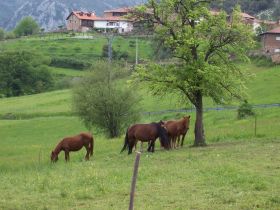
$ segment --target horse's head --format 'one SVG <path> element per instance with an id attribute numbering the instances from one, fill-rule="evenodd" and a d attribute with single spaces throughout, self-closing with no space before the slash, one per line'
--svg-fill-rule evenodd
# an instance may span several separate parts
<path id="1" fill-rule="evenodd" d="M 53 151 L 52 150 L 51 157 L 51 162 L 53 162 L 53 163 L 57 161 L 58 161 L 58 155 Z"/>
<path id="2" fill-rule="evenodd" d="M 161 141 L 161 145 L 166 149 L 169 149 L 170 148 L 170 144 L 169 142 L 167 129 L 165 124 L 162 120 L 157 124 L 159 125 L 158 128 L 160 129 L 158 129 L 160 141 Z"/>
<path id="3" fill-rule="evenodd" d="M 190 116 L 184 116 L 183 118 L 185 122 L 187 130 L 188 129 L 189 129 Z"/>

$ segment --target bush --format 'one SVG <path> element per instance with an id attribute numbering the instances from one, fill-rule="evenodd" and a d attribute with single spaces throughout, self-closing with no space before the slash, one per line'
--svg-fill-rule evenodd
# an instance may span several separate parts
<path id="1" fill-rule="evenodd" d="M 123 83 L 123 79 L 128 72 L 119 66 L 103 62 L 99 62 L 93 67 L 93 71 L 88 76 L 81 79 L 74 89 L 74 108 L 88 129 L 91 129 L 94 125 L 102 129 L 111 137 L 116 137 L 120 135 L 122 130 L 126 129 L 128 125 L 136 121 L 139 117 L 139 111 L 137 107 L 138 98 L 133 90 L 127 87 L 127 85 Z"/>
<path id="2" fill-rule="evenodd" d="M 15 29 L 14 32 L 17 38 L 18 37 L 30 35 L 32 35 L 38 33 L 40 30 L 39 26 L 35 20 L 31 17 L 24 17 L 18 24 Z"/>
<path id="3" fill-rule="evenodd" d="M 246 99 L 242 105 L 241 103 L 241 105 L 238 109 L 238 119 L 243 119 L 249 116 L 254 116 L 255 114 L 252 107 L 247 101 Z"/>
<path id="4" fill-rule="evenodd" d="M 70 68 L 80 70 L 82 70 L 90 68 L 91 64 L 91 63 L 84 61 L 78 60 L 73 58 L 61 57 L 55 57 L 51 59 L 51 63 L 50 65 L 52 66 L 64 68 Z"/>
<path id="5" fill-rule="evenodd" d="M 14 52 L 12 51 L 10 52 L 5 52 L 0 55 L 0 95 L 4 95 L 6 97 L 19 96 L 28 94 L 39 93 L 47 90 L 51 88 L 53 80 L 51 74 L 48 72 L 46 64 L 49 64 L 49 59 L 40 55 L 26 51 L 18 51 Z"/>
<path id="6" fill-rule="evenodd" d="M 251 62 L 252 62 L 256 65 L 260 67 L 271 67 L 277 65 L 273 63 L 271 58 L 261 55 L 254 55 L 256 56 L 251 56 Z"/>
<path id="7" fill-rule="evenodd" d="M 0 41 L 4 40 L 5 36 L 5 32 L 1 27 L 0 29 Z"/>
<path id="8" fill-rule="evenodd" d="M 5 39 L 15 39 L 16 37 L 14 33 L 15 32 L 7 32 L 5 35 Z"/>
<path id="9" fill-rule="evenodd" d="M 128 60 L 129 56 L 128 52 L 123 52 L 119 50 L 117 52 L 113 47 L 112 49 L 112 59 L 117 60 Z M 106 43 L 103 47 L 102 52 L 102 58 L 106 58 L 107 60 L 108 56 L 108 46 Z"/>

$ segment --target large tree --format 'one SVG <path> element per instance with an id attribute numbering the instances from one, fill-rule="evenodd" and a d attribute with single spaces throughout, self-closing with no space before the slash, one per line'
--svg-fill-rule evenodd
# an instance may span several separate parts
<path id="1" fill-rule="evenodd" d="M 161 95 L 172 92 L 181 94 L 184 98 L 195 106 L 196 110 L 195 129 L 195 138 L 194 145 L 199 146 L 206 145 L 205 140 L 203 120 L 203 97 L 211 97 L 217 103 L 224 103 L 234 98 L 242 98 L 245 80 L 247 76 L 246 72 L 238 68 L 236 60 L 248 60 L 246 54 L 248 47 L 253 44 L 252 33 L 252 29 L 242 23 L 239 8 L 234 10 L 230 19 L 224 11 L 217 14 L 212 14 L 209 10 L 210 1 L 200 0 L 149 0 L 147 4 L 137 9 L 134 15 L 140 19 L 142 18 L 152 20 L 155 24 L 155 34 L 162 43 L 171 50 L 174 61 L 172 64 L 161 65 L 153 63 L 146 65 L 139 66 L 134 74 L 134 81 L 137 82 L 147 83 L 154 94 Z"/>

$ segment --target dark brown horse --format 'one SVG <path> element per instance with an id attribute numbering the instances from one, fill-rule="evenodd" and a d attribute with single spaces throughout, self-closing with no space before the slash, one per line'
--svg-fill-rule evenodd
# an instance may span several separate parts
<path id="1" fill-rule="evenodd" d="M 121 152 L 128 148 L 128 154 L 131 154 L 132 152 L 133 147 L 136 145 L 138 140 L 142 142 L 149 142 L 148 152 L 154 152 L 154 148 L 156 139 L 159 138 L 162 146 L 166 149 L 169 149 L 169 144 L 167 132 L 163 122 L 161 120 L 159 123 L 141 124 L 135 124 L 128 128 L 126 134 L 123 148 L 122 148 Z"/>
<path id="2" fill-rule="evenodd" d="M 51 156 L 51 160 L 52 162 L 56 162 L 58 160 L 58 156 L 61 151 L 63 150 L 65 153 L 65 160 L 68 161 L 69 161 L 69 152 L 74 151 L 78 151 L 83 147 L 85 147 L 87 151 L 85 158 L 85 160 L 89 160 L 89 156 L 92 156 L 93 154 L 94 144 L 94 140 L 92 135 L 88 133 L 79 133 L 81 134 L 71 137 L 67 137 L 61 140 L 54 150 L 52 151 Z"/>
<path id="3" fill-rule="evenodd" d="M 171 148 L 176 148 L 176 139 L 177 141 L 177 148 L 179 145 L 181 139 L 181 148 L 183 145 L 186 134 L 189 129 L 190 116 L 186 116 L 179 120 L 175 120 L 167 121 L 165 123 L 165 127 L 167 128 L 169 140 L 170 142 Z M 181 135 L 183 137 L 180 139 Z"/>

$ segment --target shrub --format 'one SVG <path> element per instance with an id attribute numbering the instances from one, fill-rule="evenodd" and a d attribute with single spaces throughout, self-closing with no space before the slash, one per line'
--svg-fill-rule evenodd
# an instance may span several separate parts
<path id="1" fill-rule="evenodd" d="M 0 30 L 0 41 L 3 40 L 4 40 L 5 36 L 5 32 L 1 27 Z"/>
<path id="2" fill-rule="evenodd" d="M 52 66 L 64 68 L 70 68 L 80 70 L 82 70 L 90 68 L 91 64 L 91 63 L 85 61 L 79 60 L 73 58 L 61 57 L 54 57 L 51 59 L 51 63 L 50 65 Z"/>
<path id="3" fill-rule="evenodd" d="M 88 129 L 91 129 L 94 125 L 102 129 L 111 137 L 116 137 L 120 135 L 122 130 L 139 118 L 139 111 L 137 108 L 138 97 L 136 96 L 134 91 L 127 87 L 127 85 L 123 83 L 123 77 L 127 74 L 127 70 L 123 70 L 120 66 L 111 64 L 104 62 L 98 62 L 93 68 L 91 73 L 88 76 L 81 79 L 74 89 L 74 108 Z"/>
<path id="4" fill-rule="evenodd" d="M 12 51 L 10 52 L 5 52 L 0 55 L 0 95 L 3 95 L 7 97 L 24 95 L 28 94 L 39 93 L 47 90 L 51 88 L 53 80 L 51 75 L 48 71 L 46 66 L 49 62 L 48 58 L 41 55 L 26 51 Z"/>
<path id="5" fill-rule="evenodd" d="M 5 35 L 5 39 L 15 39 L 16 37 L 14 33 L 15 32 L 7 32 Z"/>
<path id="6" fill-rule="evenodd" d="M 35 20 L 31 17 L 24 17 L 18 24 L 15 29 L 14 32 L 16 36 L 17 37 L 31 35 L 38 33 L 40 30 L 39 26 Z"/>
<path id="7" fill-rule="evenodd" d="M 238 119 L 243 119 L 249 116 L 254 116 L 255 114 L 252 107 L 247 101 L 246 99 L 243 104 L 242 103 L 238 109 Z"/>

